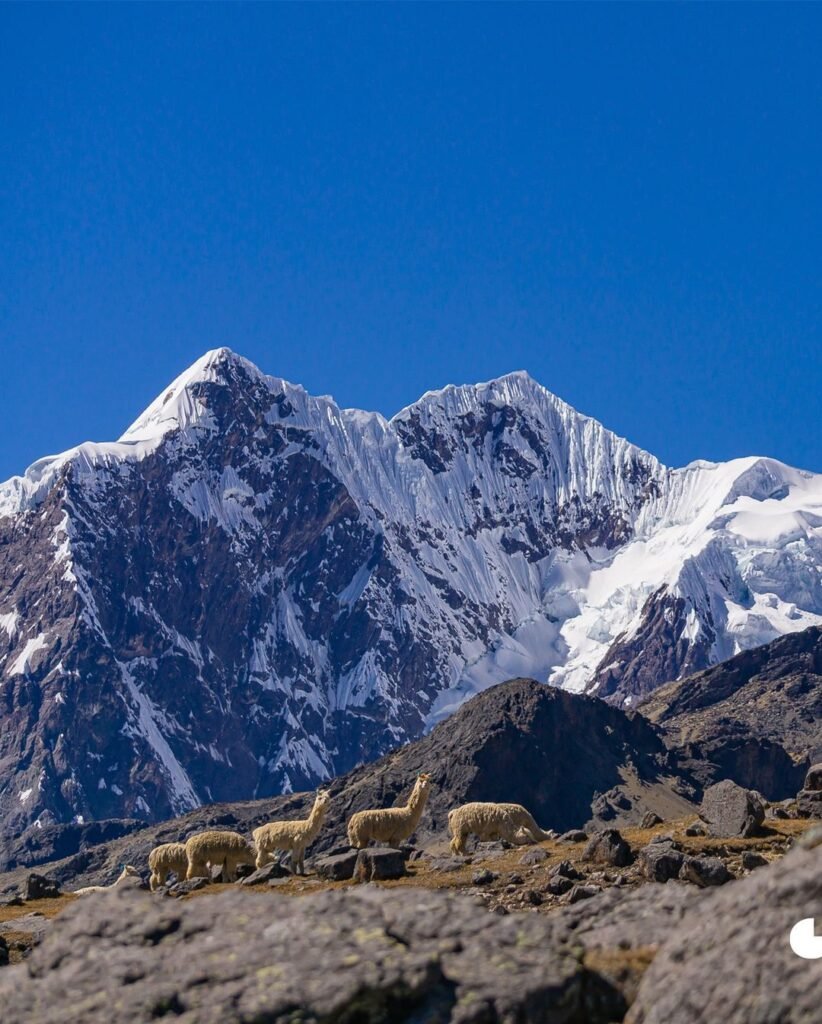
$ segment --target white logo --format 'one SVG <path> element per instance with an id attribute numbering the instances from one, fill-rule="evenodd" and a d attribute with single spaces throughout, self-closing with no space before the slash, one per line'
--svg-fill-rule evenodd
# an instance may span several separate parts
<path id="1" fill-rule="evenodd" d="M 796 923 L 791 930 L 789 939 L 792 950 L 799 957 L 810 960 L 822 958 L 822 935 L 814 934 L 814 918 L 805 918 Z"/>

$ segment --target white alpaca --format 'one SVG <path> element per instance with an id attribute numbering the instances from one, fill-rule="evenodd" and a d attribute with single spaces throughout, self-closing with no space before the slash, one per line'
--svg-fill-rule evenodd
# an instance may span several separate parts
<path id="1" fill-rule="evenodd" d="M 105 892 L 121 885 L 128 879 L 136 878 L 139 881 L 141 876 L 138 871 L 131 865 L 124 865 L 121 873 L 115 881 L 109 885 L 96 885 L 84 887 L 75 891 L 73 895 L 82 896 L 98 892 Z"/>
<path id="2" fill-rule="evenodd" d="M 175 842 L 160 845 L 154 848 L 149 854 L 148 863 L 151 873 L 149 887 L 154 891 L 165 884 L 168 874 L 173 872 L 179 881 L 185 878 L 188 865 L 186 847 L 184 843 Z"/>
<path id="3" fill-rule="evenodd" d="M 311 843 L 319 832 L 326 814 L 330 798 L 328 791 L 320 790 L 317 794 L 308 819 L 278 821 L 266 823 L 253 831 L 253 838 L 257 853 L 255 866 L 259 869 L 274 859 L 277 851 L 291 851 L 291 866 L 294 874 L 304 873 L 304 856 L 306 847 Z"/>
<path id="4" fill-rule="evenodd" d="M 189 838 L 185 844 L 187 860 L 186 880 L 196 877 L 209 877 L 209 866 L 221 865 L 223 870 L 223 881 L 234 881 L 239 864 L 254 865 L 255 855 L 251 844 L 240 834 L 230 831 L 205 831 Z"/>
<path id="5" fill-rule="evenodd" d="M 448 816 L 449 830 L 452 837 L 450 845 L 453 854 L 463 854 L 465 850 L 465 840 L 470 833 L 476 835 L 480 841 L 503 840 L 517 844 L 537 842 L 553 838 L 556 833 L 543 831 L 536 823 L 530 813 L 521 805 L 509 803 L 472 802 L 453 809 Z"/>
<path id="6" fill-rule="evenodd" d="M 431 776 L 427 773 L 419 773 L 406 806 L 360 811 L 354 814 L 349 821 L 347 831 L 350 845 L 358 849 L 365 848 L 371 840 L 383 842 L 391 846 L 397 847 L 412 835 L 418 825 L 429 794 Z"/>

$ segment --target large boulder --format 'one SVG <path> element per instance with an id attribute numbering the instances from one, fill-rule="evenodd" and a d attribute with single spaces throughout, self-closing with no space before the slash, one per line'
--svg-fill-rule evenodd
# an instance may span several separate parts
<path id="1" fill-rule="evenodd" d="M 711 835 L 716 837 L 743 838 L 757 835 L 765 818 L 765 808 L 757 795 L 729 780 L 723 780 L 705 790 L 699 814 L 707 824 Z"/>
<path id="2" fill-rule="evenodd" d="M 319 858 L 314 863 L 314 870 L 319 877 L 330 881 L 340 881 L 352 879 L 358 856 L 358 850 L 351 850 L 347 852 Z"/>
<path id="3" fill-rule="evenodd" d="M 48 898 L 57 898 L 60 894 L 59 885 L 52 879 L 37 873 L 32 873 L 28 875 L 23 887 L 23 898 L 26 900 L 36 900 Z"/>
<path id="4" fill-rule="evenodd" d="M 679 873 L 680 878 L 703 888 L 722 885 L 731 880 L 732 876 L 724 863 L 719 857 L 686 857 L 683 862 Z"/>
<path id="5" fill-rule="evenodd" d="M 233 887 L 209 898 L 187 902 L 157 901 L 142 893 L 113 891 L 96 900 L 78 901 L 57 918 L 53 929 L 25 966 L 4 968 L 0 973 L 0 998 L 4 1024 L 44 1024 L 59 1020 L 96 1024 L 122 1024 L 167 1016 L 207 1024 L 238 1024 L 250 1021 L 423 1021 L 440 1024 L 507 1021 L 605 1024 L 623 1016 L 626 1003 L 617 989 L 584 965 L 568 945 L 557 942 L 551 921 L 536 914 L 493 915 L 473 901 L 436 891 L 388 891 L 375 887 L 329 891 L 296 899 L 270 899 Z"/>
<path id="6" fill-rule="evenodd" d="M 366 882 L 401 878 L 406 874 L 405 859 L 401 850 L 388 847 L 370 847 L 359 851 L 355 864 L 353 876 L 356 882 Z"/>
<path id="7" fill-rule="evenodd" d="M 817 790 L 803 789 L 797 794 L 796 803 L 797 810 L 800 816 L 812 818 L 822 818 L 822 790 Z"/>
<path id="8" fill-rule="evenodd" d="M 658 842 L 649 844 L 638 852 L 637 862 L 641 873 L 649 881 L 665 882 L 678 877 L 684 862 L 684 854 L 675 848 L 672 843 Z"/>
<path id="9" fill-rule="evenodd" d="M 809 791 L 818 791 L 822 790 L 822 763 L 818 763 L 811 766 L 806 773 L 803 789 Z"/>
<path id="10" fill-rule="evenodd" d="M 595 833 L 588 842 L 583 852 L 583 860 L 598 864 L 620 867 L 629 865 L 634 860 L 629 846 L 619 831 L 613 827 Z"/>
<path id="11" fill-rule="evenodd" d="M 803 959 L 794 952 L 788 939 L 795 924 L 811 917 L 822 905 L 822 848 L 805 849 L 798 845 L 779 861 L 715 892 L 668 933 L 668 937 L 640 984 L 638 996 L 626 1019 L 626 1024 L 745 1024 L 775 1022 L 782 1024 L 807 1024 L 820 1019 L 820 994 L 822 990 L 822 959 Z"/>

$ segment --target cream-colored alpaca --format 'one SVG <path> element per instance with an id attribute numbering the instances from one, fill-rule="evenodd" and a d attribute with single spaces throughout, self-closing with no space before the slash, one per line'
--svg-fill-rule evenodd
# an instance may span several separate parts
<path id="1" fill-rule="evenodd" d="M 320 790 L 317 794 L 311 811 L 308 818 L 303 820 L 289 820 L 266 823 L 253 831 L 253 838 L 257 853 L 255 866 L 259 868 L 273 860 L 277 851 L 291 851 L 291 866 L 294 874 L 304 873 L 304 856 L 306 848 L 314 839 L 320 830 L 325 817 L 330 798 L 328 791 Z"/>
<path id="2" fill-rule="evenodd" d="M 140 874 L 132 865 L 124 865 L 121 873 L 113 883 L 107 886 L 103 885 L 95 885 L 81 888 L 75 891 L 74 895 L 82 896 L 98 892 L 105 892 L 121 885 L 128 879 L 135 878 L 140 880 Z"/>
<path id="3" fill-rule="evenodd" d="M 465 850 L 465 841 L 468 835 L 475 834 L 481 842 L 502 839 L 517 844 L 534 843 L 555 837 L 555 833 L 542 831 L 529 813 L 521 804 L 472 802 L 453 809 L 448 816 L 449 830 L 452 837 L 450 845 L 453 854 L 463 854 Z"/>
<path id="4" fill-rule="evenodd" d="M 186 847 L 184 843 L 175 842 L 160 845 L 151 851 L 148 858 L 148 864 L 151 872 L 150 881 L 150 889 L 154 891 L 165 884 L 168 874 L 173 872 L 179 881 L 185 878 L 188 865 Z"/>
<path id="5" fill-rule="evenodd" d="M 430 786 L 430 774 L 421 772 L 418 776 L 406 806 L 361 811 L 354 814 L 349 821 L 347 831 L 350 845 L 358 849 L 365 848 L 371 840 L 383 842 L 391 846 L 397 847 L 412 835 L 418 824 L 428 798 Z"/>
<path id="6" fill-rule="evenodd" d="M 239 864 L 254 865 L 255 855 L 252 846 L 241 834 L 229 831 L 208 831 L 191 836 L 185 844 L 187 860 L 186 878 L 209 877 L 209 866 L 223 865 L 223 881 L 234 881 Z"/>

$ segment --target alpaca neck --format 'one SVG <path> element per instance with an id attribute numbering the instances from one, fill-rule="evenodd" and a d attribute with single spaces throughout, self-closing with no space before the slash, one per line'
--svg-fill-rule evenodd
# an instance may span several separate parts
<path id="1" fill-rule="evenodd" d="M 427 790 L 415 789 L 409 798 L 407 808 L 410 813 L 410 820 L 415 827 L 420 819 L 426 803 L 428 794 Z"/>
<path id="2" fill-rule="evenodd" d="M 320 829 L 326 813 L 327 806 L 315 804 L 307 820 L 307 837 L 309 840 L 314 838 Z"/>

